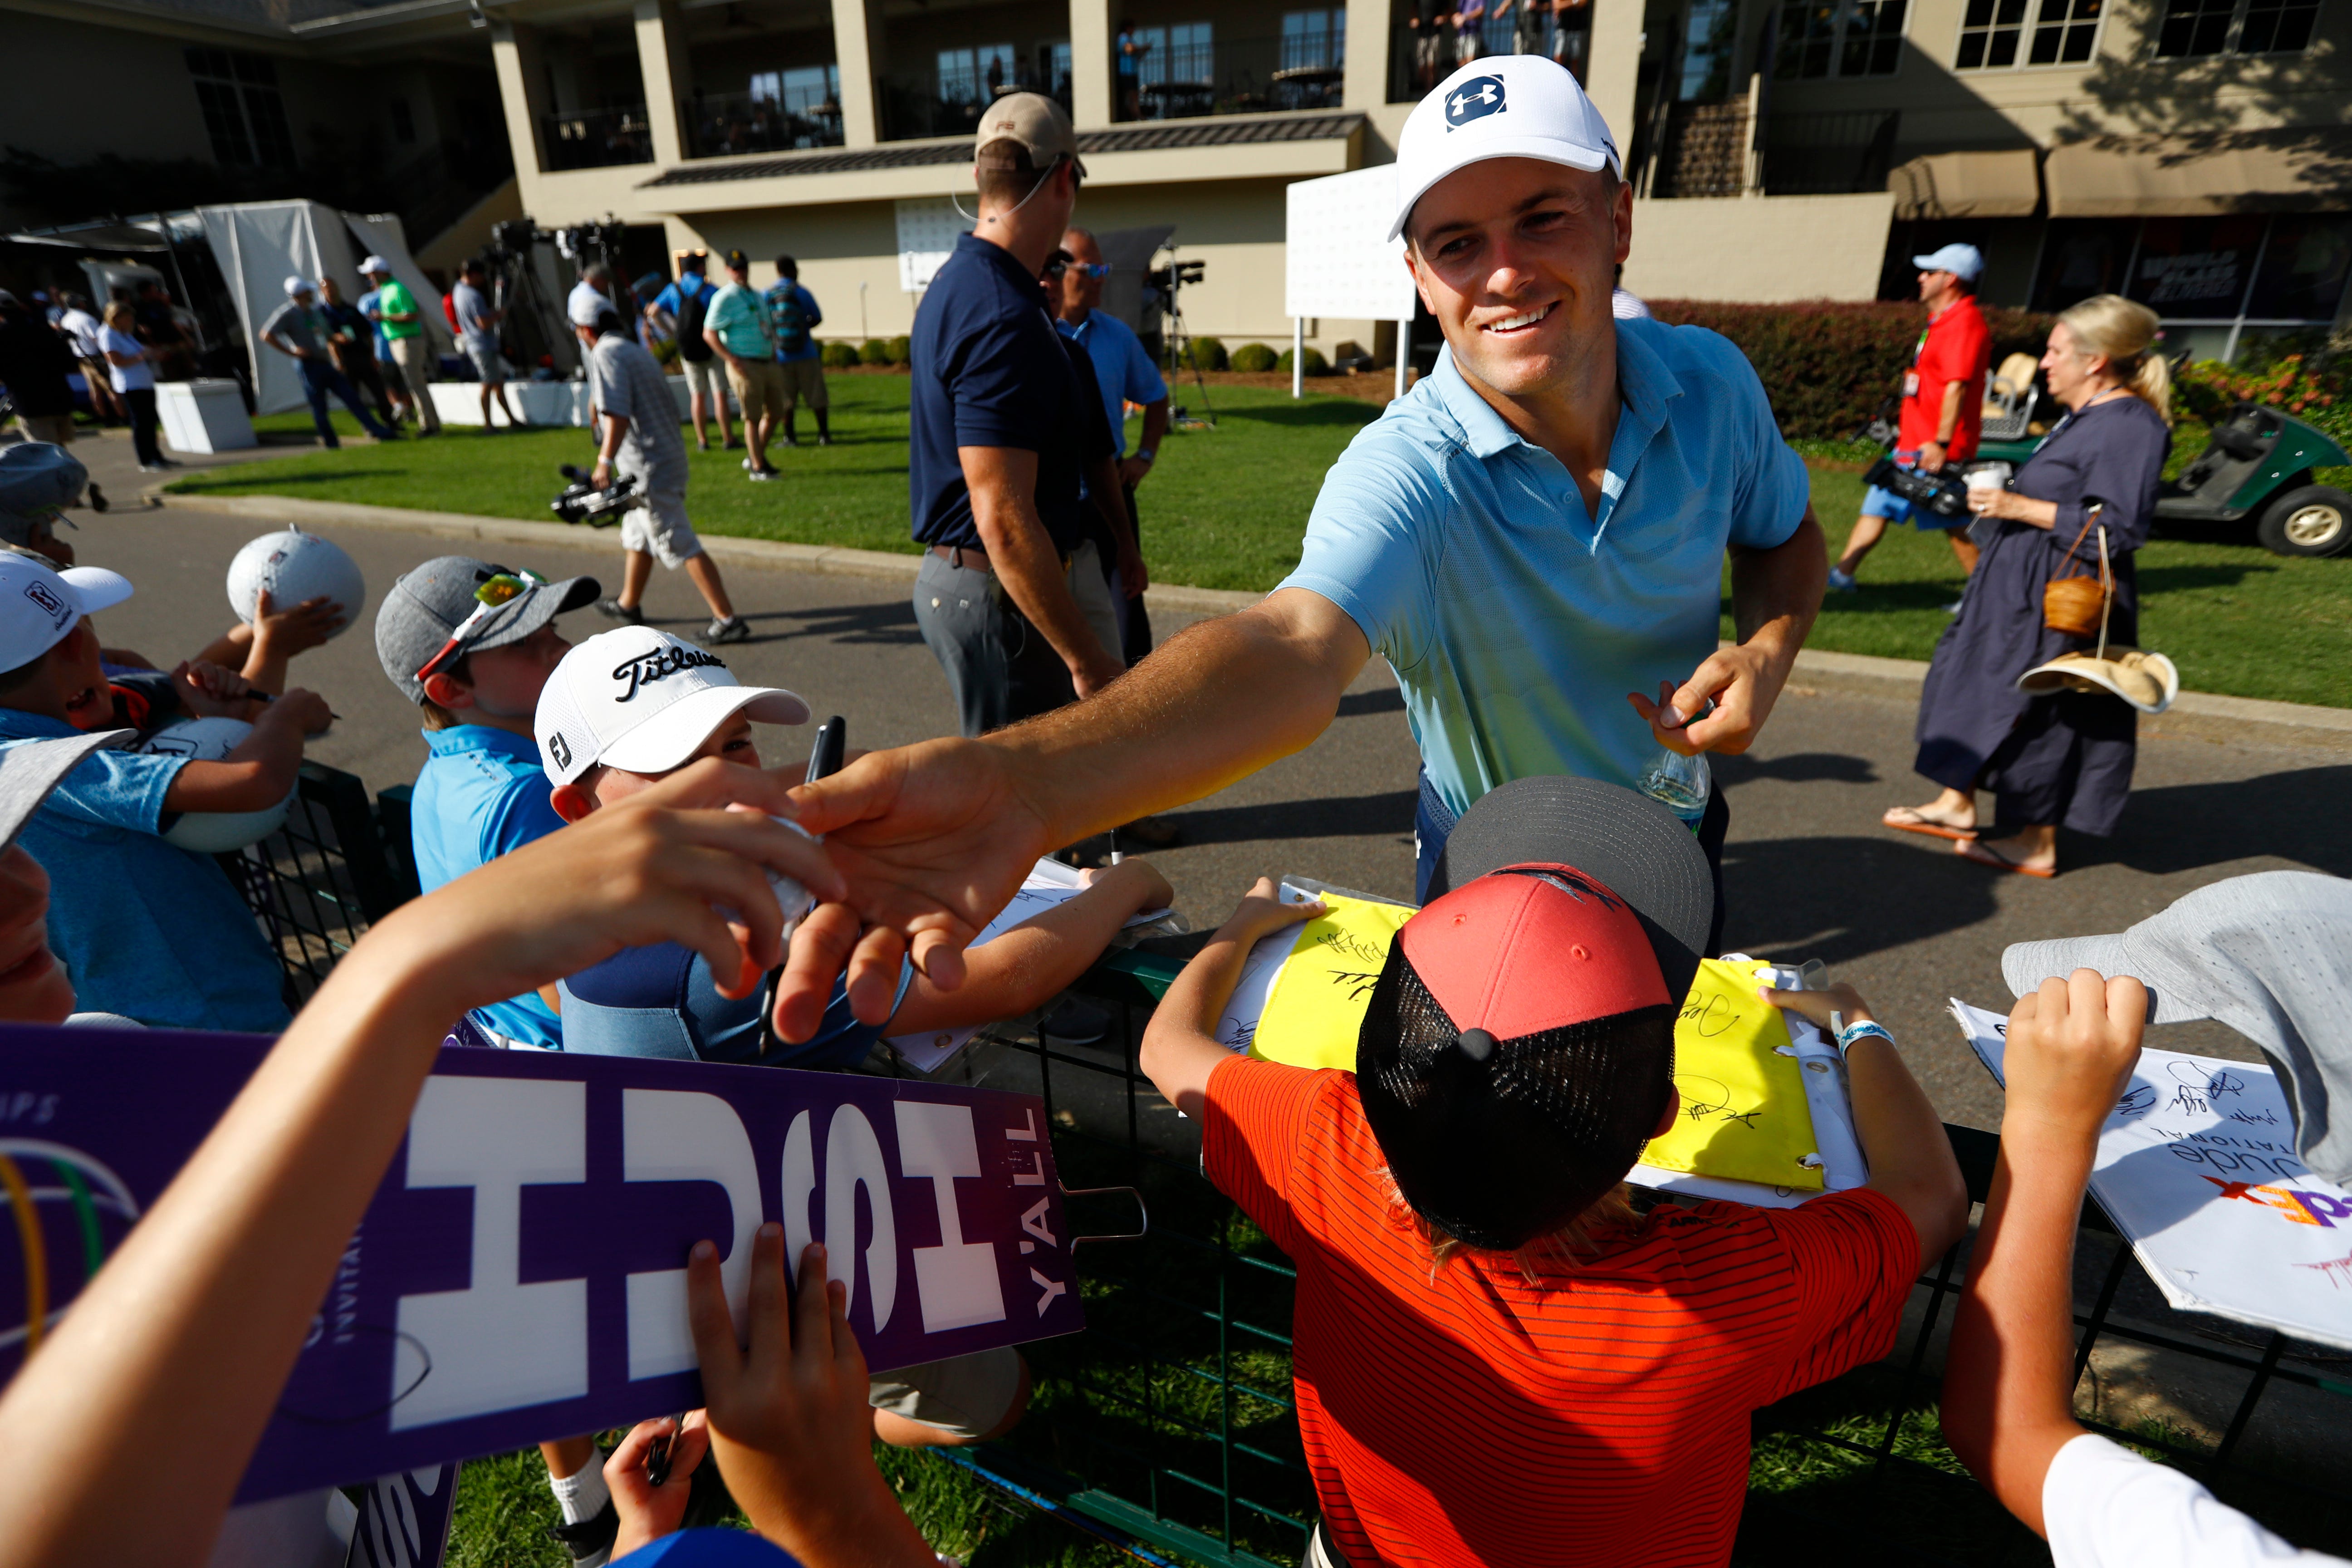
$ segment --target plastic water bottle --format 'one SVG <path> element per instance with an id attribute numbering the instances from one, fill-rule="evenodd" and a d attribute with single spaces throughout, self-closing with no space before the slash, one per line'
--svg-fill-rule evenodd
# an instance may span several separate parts
<path id="1" fill-rule="evenodd" d="M 1697 833 L 1712 794 L 1711 772 L 1704 752 L 1686 756 L 1663 746 L 1637 775 L 1635 788 L 1668 807 L 1693 832 Z"/>

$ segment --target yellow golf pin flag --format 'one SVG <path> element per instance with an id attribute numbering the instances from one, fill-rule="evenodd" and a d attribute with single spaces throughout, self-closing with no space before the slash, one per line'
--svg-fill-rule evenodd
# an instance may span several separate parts
<path id="1" fill-rule="evenodd" d="M 1254 1036 L 1250 1055 L 1294 1066 L 1355 1070 L 1359 1032 L 1372 988 L 1387 960 L 1397 931 L 1416 911 L 1411 908 L 1322 893 L 1328 910 L 1299 927 L 1287 957 L 1274 982 Z"/>
<path id="2" fill-rule="evenodd" d="M 1810 1191 L 1823 1190 L 1823 1172 L 1799 1062 L 1781 1011 L 1759 996 L 1755 968 L 1704 959 L 1676 1023 L 1675 1080 L 1683 1102 L 1673 1131 L 1647 1144 L 1641 1163 L 1667 1170 Z"/>

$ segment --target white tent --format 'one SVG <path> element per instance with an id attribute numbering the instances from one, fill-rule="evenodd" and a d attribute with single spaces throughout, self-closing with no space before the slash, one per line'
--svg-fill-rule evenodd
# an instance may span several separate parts
<path id="1" fill-rule="evenodd" d="M 198 208 L 215 259 L 234 298 L 251 356 L 257 411 L 268 414 L 303 407 L 307 403 L 294 361 L 259 342 L 262 326 L 285 300 L 284 280 L 289 277 L 334 277 L 346 300 L 356 300 L 368 287 L 356 271 L 357 263 L 370 251 L 382 256 L 417 299 L 429 341 L 438 353 L 450 347 L 440 293 L 431 286 L 407 250 L 399 219 L 394 215 L 355 216 L 308 201 L 283 201 Z"/>

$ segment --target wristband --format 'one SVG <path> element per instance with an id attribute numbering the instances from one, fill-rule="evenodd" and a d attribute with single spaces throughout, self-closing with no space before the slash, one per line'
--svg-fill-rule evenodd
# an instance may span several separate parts
<path id="1" fill-rule="evenodd" d="M 1834 1038 L 1842 1053 L 1848 1052 L 1856 1042 L 1866 1037 L 1875 1037 L 1885 1040 L 1892 1047 L 1895 1044 L 1891 1034 L 1875 1021 L 1857 1021 L 1837 1029 Z"/>
<path id="2" fill-rule="evenodd" d="M 1134 454 L 1135 458 L 1149 464 L 1156 461 L 1156 449 L 1139 447 Z"/>

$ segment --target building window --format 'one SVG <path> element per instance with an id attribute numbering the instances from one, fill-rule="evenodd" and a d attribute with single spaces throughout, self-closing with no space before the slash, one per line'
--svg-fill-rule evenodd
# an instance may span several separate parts
<path id="1" fill-rule="evenodd" d="M 1346 15 L 1344 8 L 1287 12 L 1282 16 L 1280 70 L 1337 69 L 1344 65 Z"/>
<path id="2" fill-rule="evenodd" d="M 390 124 L 394 140 L 404 145 L 414 144 L 416 139 L 415 126 L 410 105 L 405 99 L 396 98 L 390 100 L 388 108 Z"/>
<path id="3" fill-rule="evenodd" d="M 257 53 L 205 47 L 189 47 L 184 52 L 216 162 L 226 164 L 291 169 L 296 163 L 293 142 L 271 58 Z"/>
<path id="4" fill-rule="evenodd" d="M 2167 352 L 2231 361 L 2248 342 L 2327 331 L 2344 300 L 2347 276 L 2352 274 L 2352 220 L 2339 215 L 2226 215 L 2210 217 L 2153 216 L 2144 219 L 2059 219 L 2051 223 L 2030 308 L 2042 311 L 2059 311 L 2095 293 L 2121 293 L 2155 310 L 2165 324 Z"/>
<path id="5" fill-rule="evenodd" d="M 2184 58 L 2231 54 L 2292 53 L 2304 51 L 2313 36 L 2318 0 L 2168 0 L 2155 50 L 2159 58 Z"/>
<path id="6" fill-rule="evenodd" d="M 1014 48 L 1011 44 L 982 45 L 973 48 L 949 49 L 938 51 L 939 98 L 941 102 L 979 105 L 992 101 L 999 89 L 1017 81 Z"/>
<path id="7" fill-rule="evenodd" d="M 1962 70 L 2083 63 L 2092 58 L 2105 0 L 1969 0 L 1961 29 L 1956 65 Z"/>
<path id="8" fill-rule="evenodd" d="M 838 67 L 831 64 L 751 74 L 748 97 L 779 106 L 786 114 L 807 118 L 834 113 L 838 101 Z"/>
<path id="9" fill-rule="evenodd" d="M 1894 74 L 1898 63 L 1906 8 L 1906 0 L 1814 0 L 1810 4 L 1782 5 L 1773 72 L 1781 80 Z"/>
<path id="10" fill-rule="evenodd" d="M 1071 94 L 1072 73 L 1072 51 L 1069 42 L 1060 41 L 1038 46 L 1040 69 L 1045 93 L 1066 102 Z"/>

